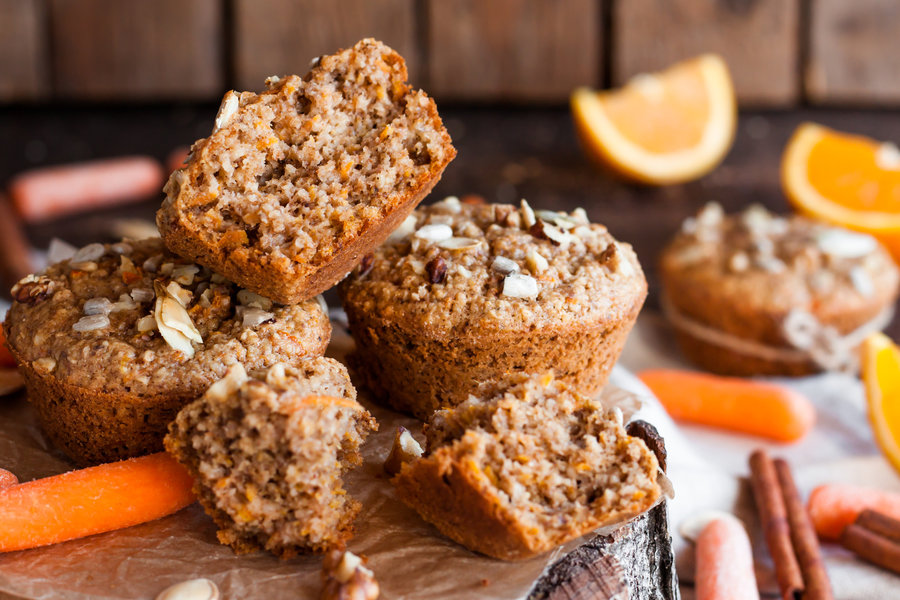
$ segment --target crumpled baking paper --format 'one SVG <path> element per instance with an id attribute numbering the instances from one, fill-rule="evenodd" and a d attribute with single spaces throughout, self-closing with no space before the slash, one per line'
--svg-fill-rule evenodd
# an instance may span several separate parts
<path id="1" fill-rule="evenodd" d="M 223 598 L 310 599 L 319 598 L 321 557 L 312 555 L 284 561 L 262 552 L 238 556 L 216 541 L 214 524 L 196 503 L 178 513 L 153 522 L 38 549 L 0 554 L 0 596 L 73 600 L 91 598 L 116 599 L 153 598 L 169 585 L 197 577 L 206 577 L 217 583 Z M 382 467 L 399 424 L 419 434 L 421 423 L 368 402 L 361 390 L 360 400 L 379 421 L 379 431 L 370 435 L 363 448 L 364 464 L 344 478 L 349 493 L 363 504 L 348 549 L 367 556 L 381 586 L 383 599 L 516 599 L 526 597 L 534 582 L 550 564 L 594 535 L 608 532 L 610 527 L 529 561 L 509 563 L 474 554 L 443 536 L 397 499 Z M 0 398 L 0 465 L 16 473 L 23 481 L 64 472 L 72 468 L 61 453 L 51 448 L 41 433 L 23 393 L 18 397 Z M 604 402 L 622 407 L 626 420 L 639 405 L 633 396 L 610 385 L 603 393 Z M 329 354 L 341 359 L 353 343 L 337 324 Z"/>

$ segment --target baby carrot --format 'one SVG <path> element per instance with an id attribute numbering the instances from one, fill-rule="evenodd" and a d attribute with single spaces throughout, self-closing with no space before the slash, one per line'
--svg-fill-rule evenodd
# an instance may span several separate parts
<path id="1" fill-rule="evenodd" d="M 745 529 L 736 518 L 714 519 L 705 526 L 697 539 L 696 552 L 696 571 L 695 578 L 696 600 L 759 600 L 759 595 L 753 565 L 751 545 Z"/>
<path id="2" fill-rule="evenodd" d="M 815 409 L 809 400 L 800 394 L 782 386 L 753 380 L 718 376 L 695 372 L 663 369 L 642 371 L 639 376 L 655 395 L 673 418 L 760 436 L 783 442 L 790 442 L 802 438 L 812 427 L 815 421 Z"/>
<path id="3" fill-rule="evenodd" d="M 170 456 L 163 452 L 142 457 L 105 464 L 19 484 L 0 490 L 0 552 L 26 549 L 55 543 L 122 528 L 154 520 L 173 513 L 194 502 L 195 498 L 191 490 L 192 480 L 188 473 Z"/>
<path id="4" fill-rule="evenodd" d="M 18 480 L 17 476 L 11 472 L 5 469 L 0 468 L 0 489 L 6 488 L 17 484 Z"/>
<path id="5" fill-rule="evenodd" d="M 815 488 L 809 498 L 807 508 L 816 530 L 820 537 L 835 540 L 839 539 L 845 527 L 853 523 L 861 512 L 866 509 L 871 509 L 900 520 L 900 492 L 888 492 L 880 489 L 840 484 L 826 484 Z"/>

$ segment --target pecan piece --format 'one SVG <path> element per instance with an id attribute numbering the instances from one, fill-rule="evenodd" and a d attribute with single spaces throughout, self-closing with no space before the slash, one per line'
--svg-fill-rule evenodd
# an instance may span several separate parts
<path id="1" fill-rule="evenodd" d="M 30 305 L 34 305 L 50 296 L 53 290 L 53 281 L 46 277 L 32 274 L 27 276 L 15 284 L 11 291 L 11 297 L 17 302 Z"/>

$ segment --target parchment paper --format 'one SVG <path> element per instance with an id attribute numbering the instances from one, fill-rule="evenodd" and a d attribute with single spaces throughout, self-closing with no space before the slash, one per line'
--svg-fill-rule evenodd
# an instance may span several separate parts
<path id="1" fill-rule="evenodd" d="M 152 598 L 169 585 L 191 578 L 206 577 L 216 582 L 224 598 L 308 599 L 319 598 L 321 557 L 307 556 L 285 561 L 260 553 L 238 556 L 215 540 L 215 526 L 196 503 L 174 515 L 147 524 L 38 549 L 0 554 L 0 597 L 5 592 L 15 597 L 72 599 L 95 598 L 117 599 Z M 577 540 L 547 554 L 525 562 L 509 563 L 477 555 L 445 538 L 397 499 L 381 467 L 398 424 L 420 434 L 421 423 L 370 403 L 360 389 L 360 400 L 378 420 L 381 429 L 369 437 L 363 448 L 364 464 L 345 479 L 349 493 L 363 504 L 349 548 L 357 554 L 365 554 L 381 585 L 383 599 L 516 599 L 525 597 L 544 569 L 563 554 L 586 540 Z M 67 471 L 71 468 L 63 456 L 49 446 L 38 427 L 23 394 L 18 397 L 0 398 L 0 454 L 2 466 L 15 472 L 23 481 Z M 636 397 L 611 385 L 603 393 L 604 402 L 621 406 L 626 419 L 638 408 Z M 337 323 L 329 354 L 341 360 L 353 342 Z"/>

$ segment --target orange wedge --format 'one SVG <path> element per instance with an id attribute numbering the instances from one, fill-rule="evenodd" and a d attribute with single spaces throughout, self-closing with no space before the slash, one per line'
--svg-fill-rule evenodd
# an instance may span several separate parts
<path id="1" fill-rule="evenodd" d="M 788 144 L 782 159 L 782 181 L 785 193 L 798 210 L 819 219 L 876 236 L 890 249 L 896 259 L 900 258 L 900 152 L 895 145 L 860 136 L 841 133 L 810 122 L 798 127 Z"/>
<path id="2" fill-rule="evenodd" d="M 868 408 L 868 413 L 876 441 L 891 464 L 900 472 L 900 349 L 888 337 L 881 333 L 875 333 L 866 338 L 862 348 L 862 376 L 865 386 Z"/>
<path id="3" fill-rule="evenodd" d="M 576 130 L 588 155 L 597 162 L 630 179 L 643 183 L 657 185 L 685 182 L 702 176 L 720 163 L 732 144 L 736 121 L 736 107 L 733 88 L 727 66 L 720 56 L 709 54 L 678 63 L 663 72 L 638 75 L 621 89 L 601 92 L 579 87 L 572 93 L 571 104 Z"/>

